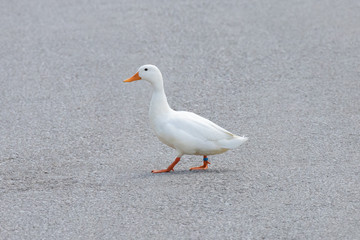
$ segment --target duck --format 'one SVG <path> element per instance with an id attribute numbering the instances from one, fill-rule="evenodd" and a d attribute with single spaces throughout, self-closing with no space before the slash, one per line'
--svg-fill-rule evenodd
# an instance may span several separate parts
<path id="1" fill-rule="evenodd" d="M 156 135 L 161 142 L 176 150 L 177 154 L 175 159 L 166 169 L 156 170 L 152 170 L 152 173 L 162 173 L 174 171 L 174 167 L 180 160 L 183 155 L 198 155 L 203 156 L 203 165 L 190 168 L 190 170 L 207 170 L 209 165 L 208 156 L 223 153 L 227 151 L 238 147 L 249 139 L 244 136 L 238 136 L 228 131 L 209 120 L 194 113 L 186 111 L 176 111 L 171 108 L 168 103 L 164 88 L 162 73 L 155 65 L 147 64 L 140 67 L 136 73 L 131 77 L 123 81 L 127 83 L 136 81 L 143 80 L 151 84 L 152 88 L 152 95 L 150 103 L 149 114 L 150 124 Z"/>

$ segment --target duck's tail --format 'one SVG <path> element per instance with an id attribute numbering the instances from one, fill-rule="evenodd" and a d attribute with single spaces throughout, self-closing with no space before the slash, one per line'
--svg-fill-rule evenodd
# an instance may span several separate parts
<path id="1" fill-rule="evenodd" d="M 229 149 L 233 149 L 238 147 L 244 143 L 248 140 L 248 137 L 242 136 L 238 136 L 234 135 L 233 138 L 229 139 L 225 139 L 220 142 L 223 148 Z"/>

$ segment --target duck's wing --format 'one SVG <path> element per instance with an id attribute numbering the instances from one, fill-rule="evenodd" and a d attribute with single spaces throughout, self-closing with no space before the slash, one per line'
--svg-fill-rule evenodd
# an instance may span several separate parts
<path id="1" fill-rule="evenodd" d="M 212 141 L 229 140 L 237 136 L 228 131 L 207 119 L 200 116 L 194 113 L 190 112 L 182 111 L 178 111 L 170 118 L 168 124 L 179 131 L 185 132 L 195 138 L 196 138 L 208 141 Z"/>

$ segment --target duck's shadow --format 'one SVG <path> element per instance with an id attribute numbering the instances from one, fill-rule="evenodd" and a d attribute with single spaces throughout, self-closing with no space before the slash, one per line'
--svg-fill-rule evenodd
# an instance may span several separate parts
<path id="1" fill-rule="evenodd" d="M 232 172 L 236 172 L 239 170 L 233 169 L 217 169 L 197 170 L 192 170 L 192 171 L 184 169 L 185 170 L 177 170 L 169 172 L 161 173 L 143 172 L 136 176 L 133 177 L 136 178 L 145 178 L 164 177 L 170 177 L 182 175 L 190 176 L 193 175 L 201 175 L 216 174 L 220 174 Z"/>

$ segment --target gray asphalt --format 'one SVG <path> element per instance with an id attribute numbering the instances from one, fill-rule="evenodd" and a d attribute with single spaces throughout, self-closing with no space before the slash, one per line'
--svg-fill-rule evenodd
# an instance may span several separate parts
<path id="1" fill-rule="evenodd" d="M 229 1 L 91 1 L 20 0 L 0 2 L 0 15 L 0 239 L 360 239 L 360 4 L 357 0 Z M 210 170 L 203 172 L 189 172 L 189 168 L 202 164 L 201 157 L 185 156 L 171 174 L 152 174 L 150 170 L 168 167 L 177 154 L 157 140 L 149 125 L 147 113 L 152 90 L 146 82 L 122 83 L 124 79 L 133 75 L 140 66 L 147 63 L 158 65 L 163 74 L 169 102 L 174 109 L 192 111 L 207 118 L 234 133 L 248 136 L 250 140 L 236 150 L 210 157 Z"/>

